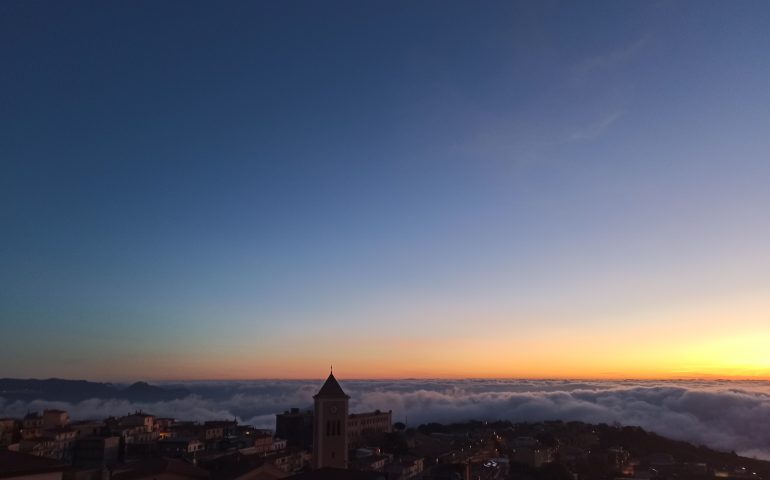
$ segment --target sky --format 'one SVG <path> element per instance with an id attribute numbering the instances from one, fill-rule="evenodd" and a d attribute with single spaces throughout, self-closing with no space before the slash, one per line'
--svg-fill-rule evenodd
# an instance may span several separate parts
<path id="1" fill-rule="evenodd" d="M 0 3 L 0 368 L 0 376 L 143 380 L 324 378 L 331 363 L 340 378 L 770 378 L 770 38 L 770 4 L 761 1 L 509 2 L 199 2 L 195 1 L 71 2 L 11 0 Z"/>

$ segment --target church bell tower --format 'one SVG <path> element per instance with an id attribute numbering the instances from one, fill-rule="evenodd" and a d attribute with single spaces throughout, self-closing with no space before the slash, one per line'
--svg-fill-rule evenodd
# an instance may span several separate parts
<path id="1" fill-rule="evenodd" d="M 348 468 L 348 440 L 347 429 L 349 396 L 344 392 L 331 372 L 319 391 L 314 397 L 313 467 L 318 468 L 328 467 L 339 468 Z"/>

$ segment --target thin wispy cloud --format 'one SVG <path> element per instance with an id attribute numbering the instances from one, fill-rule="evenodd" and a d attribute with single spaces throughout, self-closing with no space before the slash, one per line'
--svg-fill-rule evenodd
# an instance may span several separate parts
<path id="1" fill-rule="evenodd" d="M 572 130 L 566 137 L 565 142 L 574 142 L 590 140 L 594 139 L 600 136 L 606 131 L 621 117 L 622 113 L 621 111 L 613 111 L 603 116 L 597 120 L 578 127 Z"/>
<path id="2" fill-rule="evenodd" d="M 603 53 L 588 57 L 576 65 L 573 70 L 573 81 L 580 82 L 586 80 L 590 74 L 624 63 L 630 60 L 646 47 L 650 43 L 652 36 L 648 33 L 631 43 L 611 50 Z"/>

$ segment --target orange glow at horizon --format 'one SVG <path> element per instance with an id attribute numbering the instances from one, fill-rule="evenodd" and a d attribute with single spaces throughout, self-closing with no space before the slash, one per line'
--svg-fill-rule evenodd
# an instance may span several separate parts
<path id="1" fill-rule="evenodd" d="M 592 324 L 581 318 L 571 324 L 544 321 L 525 324 L 490 314 L 453 318 L 443 329 L 440 321 L 434 321 L 434 327 L 402 334 L 384 328 L 373 338 L 370 329 L 357 334 L 349 329 L 343 335 L 322 326 L 287 332 L 260 343 L 258 336 L 243 335 L 237 340 L 211 337 L 198 344 L 185 345 L 182 351 L 144 350 L 140 356 L 133 352 L 109 364 L 92 362 L 85 369 L 80 365 L 76 374 L 57 372 L 57 376 L 107 380 L 239 380 L 262 379 L 317 379 L 325 377 L 329 364 L 334 364 L 337 377 L 344 379 L 445 378 L 595 379 L 737 379 L 770 380 L 770 324 L 767 320 L 770 309 L 770 300 L 757 300 L 758 295 L 705 303 L 698 308 L 669 307 L 624 316 L 623 322 L 610 318 L 591 319 Z M 737 318 L 741 321 L 726 322 L 725 318 Z"/>
<path id="2" fill-rule="evenodd" d="M 760 335 L 740 335 L 706 339 L 683 345 L 673 340 L 659 339 L 656 343 L 644 338 L 634 342 L 611 344 L 603 337 L 577 339 L 568 335 L 540 342 L 518 342 L 505 339 L 438 341 L 432 344 L 425 341 L 404 341 L 389 345 L 392 353 L 399 352 L 396 359 L 381 348 L 373 349 L 370 356 L 357 349 L 333 352 L 323 349 L 309 349 L 300 355 L 288 352 L 277 356 L 239 357 L 233 354 L 223 355 L 217 360 L 191 357 L 168 359 L 151 380 L 239 380 L 262 379 L 316 379 L 326 376 L 329 362 L 333 361 L 336 375 L 344 379 L 447 378 L 594 379 L 598 380 L 645 379 L 684 379 L 709 378 L 770 380 L 770 361 L 766 348 L 770 341 L 770 334 L 764 333 Z"/>

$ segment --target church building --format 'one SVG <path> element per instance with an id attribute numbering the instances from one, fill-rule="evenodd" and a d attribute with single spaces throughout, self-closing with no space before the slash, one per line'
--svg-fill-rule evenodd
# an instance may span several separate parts
<path id="1" fill-rule="evenodd" d="M 331 372 L 314 399 L 314 416 L 313 467 L 317 469 L 327 467 L 340 468 L 344 469 L 348 467 L 348 410 L 349 396 L 347 396 Z"/>

